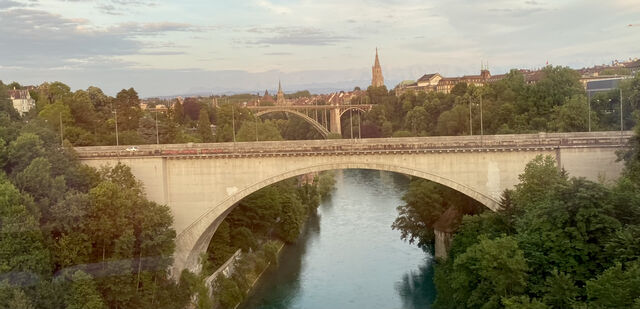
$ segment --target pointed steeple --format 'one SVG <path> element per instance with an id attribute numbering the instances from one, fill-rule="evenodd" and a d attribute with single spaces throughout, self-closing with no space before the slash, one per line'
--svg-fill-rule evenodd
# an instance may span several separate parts
<path id="1" fill-rule="evenodd" d="M 286 105 L 286 101 L 284 95 L 284 93 L 282 89 L 280 79 L 278 89 L 276 100 L 276 105 Z"/>
<path id="2" fill-rule="evenodd" d="M 372 68 L 372 84 L 370 84 L 374 87 L 379 87 L 384 86 L 384 79 L 382 74 L 382 70 L 379 61 L 378 50 L 376 46 L 376 53 L 375 58 L 374 65 Z"/>

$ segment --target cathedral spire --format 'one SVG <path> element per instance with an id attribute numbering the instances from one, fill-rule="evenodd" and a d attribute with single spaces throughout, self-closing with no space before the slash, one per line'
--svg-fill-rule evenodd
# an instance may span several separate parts
<path id="1" fill-rule="evenodd" d="M 281 82 L 279 79 L 278 93 L 277 91 L 276 101 L 276 105 L 286 105 L 286 101 L 284 95 L 284 93 L 281 86 Z"/>
<path id="2" fill-rule="evenodd" d="M 378 50 L 376 47 L 376 53 L 375 58 L 374 65 L 372 68 L 372 84 L 370 84 L 374 87 L 379 87 L 384 86 L 384 80 L 378 54 Z"/>

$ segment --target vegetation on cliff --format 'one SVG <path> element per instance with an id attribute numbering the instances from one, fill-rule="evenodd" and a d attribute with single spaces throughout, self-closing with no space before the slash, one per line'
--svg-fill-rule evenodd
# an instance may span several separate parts
<path id="1" fill-rule="evenodd" d="M 167 269 L 171 265 L 175 234 L 169 209 L 145 199 L 141 186 L 132 175 L 129 168 L 123 165 L 96 170 L 80 164 L 69 144 L 61 146 L 59 138 L 46 122 L 20 120 L 6 96 L 5 86 L 0 84 L 0 308 L 180 308 L 188 302 L 189 295 L 184 293 L 185 288 L 168 277 Z"/>
<path id="2" fill-rule="evenodd" d="M 504 191 L 501 212 L 486 211 L 479 215 L 465 216 L 459 229 L 454 237 L 448 258 L 436 264 L 435 282 L 438 293 L 434 308 L 630 308 L 640 306 L 640 237 L 640 179 L 637 174 L 639 137 L 635 135 L 632 150 L 625 154 L 627 160 L 624 175 L 614 183 L 597 183 L 580 178 L 573 178 L 558 169 L 551 157 L 538 157 L 527 165 L 515 189 Z M 427 216 L 437 214 L 440 203 L 429 195 L 434 192 L 427 187 L 418 194 L 425 197 L 417 202 L 421 207 L 413 207 L 416 194 L 410 189 L 405 198 L 408 204 L 400 207 L 414 212 L 402 212 L 396 222 L 408 220 L 416 223 L 398 226 L 409 240 L 414 239 L 423 244 L 432 243 L 432 235 L 424 231 L 434 219 L 426 220 Z"/>

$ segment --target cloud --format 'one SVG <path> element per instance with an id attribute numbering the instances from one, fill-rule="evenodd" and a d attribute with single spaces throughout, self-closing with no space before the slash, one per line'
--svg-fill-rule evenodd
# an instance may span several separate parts
<path id="1" fill-rule="evenodd" d="M 282 56 L 293 55 L 293 53 L 287 52 L 271 52 L 267 53 L 264 53 L 264 55 L 271 56 Z"/>
<path id="2" fill-rule="evenodd" d="M 168 32 L 191 32 L 200 31 L 198 28 L 190 24 L 182 23 L 166 22 L 144 23 L 129 22 L 125 23 L 122 23 L 112 27 L 108 27 L 108 31 L 112 33 L 135 35 L 141 35 L 139 34 L 150 35 L 157 35 L 162 34 Z"/>
<path id="3" fill-rule="evenodd" d="M 0 58 L 3 62 L 17 66 L 30 67 L 56 67 L 68 65 L 70 60 L 89 59 L 93 57 L 110 57 L 136 54 L 146 47 L 153 44 L 142 41 L 146 38 L 159 36 L 169 32 L 180 31 L 197 31 L 196 27 L 188 24 L 167 22 L 145 23 L 125 23 L 105 28 L 95 26 L 85 19 L 68 18 L 41 10 L 25 9 L 20 8 L 0 11 L 0 19 L 2 23 L 0 34 L 4 45 L 11 48 L 0 48 Z M 164 52 L 160 50 L 154 52 Z"/>
<path id="4" fill-rule="evenodd" d="M 255 27 L 247 30 L 248 33 L 263 34 L 268 34 L 268 36 L 261 36 L 253 39 L 245 40 L 244 43 L 248 45 L 264 44 L 281 45 L 319 46 L 326 45 L 334 45 L 338 43 L 353 39 L 353 37 L 340 35 L 335 35 L 319 29 L 313 28 L 283 27 L 255 28 Z"/>
<path id="5" fill-rule="evenodd" d="M 283 15 L 292 13 L 292 10 L 287 7 L 281 5 L 277 5 L 270 2 L 271 1 L 263 0 L 259 0 L 255 2 L 257 5 L 270 11 L 277 14 Z"/>
<path id="6" fill-rule="evenodd" d="M 98 1 L 96 7 L 102 12 L 106 14 L 115 16 L 120 15 L 132 15 L 137 14 L 139 8 L 146 8 L 155 7 L 157 4 L 153 1 L 136 1 L 134 0 L 130 1 L 110 0 L 108 1 Z"/>
<path id="7" fill-rule="evenodd" d="M 0 0 L 0 10 L 5 9 L 16 7 L 19 7 L 26 6 L 22 3 L 10 0 Z"/>

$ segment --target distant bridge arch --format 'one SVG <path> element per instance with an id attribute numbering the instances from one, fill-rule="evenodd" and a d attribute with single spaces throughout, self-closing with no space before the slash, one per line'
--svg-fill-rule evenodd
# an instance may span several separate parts
<path id="1" fill-rule="evenodd" d="M 279 112 L 283 112 L 292 114 L 297 116 L 301 118 L 311 125 L 326 139 L 330 133 L 324 126 L 312 118 L 307 115 L 300 112 L 283 107 L 279 109 L 272 109 L 260 111 L 254 114 L 259 117 L 267 114 Z"/>
<path id="2" fill-rule="evenodd" d="M 368 112 L 369 111 L 364 109 L 364 108 L 356 106 L 351 107 L 347 106 L 349 107 L 343 107 L 342 111 L 341 109 L 340 117 L 342 117 L 347 111 L 351 110 L 355 110 L 360 112 L 364 114 Z"/>

